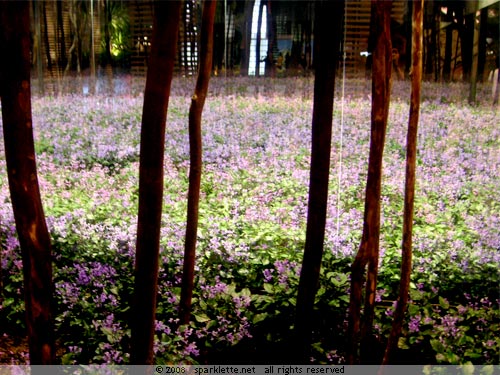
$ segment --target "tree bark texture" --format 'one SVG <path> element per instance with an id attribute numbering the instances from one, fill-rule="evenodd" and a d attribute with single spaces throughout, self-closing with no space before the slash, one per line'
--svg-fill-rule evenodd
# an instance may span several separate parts
<path id="1" fill-rule="evenodd" d="M 335 74 L 340 52 L 340 44 L 342 33 L 342 22 L 344 1 L 316 1 L 315 36 L 315 75 L 312 126 L 312 142 L 309 193 L 305 248 L 298 290 L 295 327 L 297 340 L 294 344 L 299 355 L 295 359 L 302 363 L 307 363 L 309 357 L 308 353 L 310 349 L 314 301 L 318 287 L 319 275 L 323 251 L 326 217 L 330 163 Z"/>
<path id="2" fill-rule="evenodd" d="M 391 1 L 378 0 L 372 2 L 373 29 L 375 45 L 373 53 L 372 82 L 371 136 L 365 202 L 363 232 L 360 247 L 352 265 L 348 331 L 349 344 L 347 360 L 349 364 L 355 364 L 369 362 L 369 358 L 374 352 L 370 345 L 374 315 L 375 293 L 378 269 L 380 226 L 380 204 L 381 194 L 382 164 L 390 97 L 391 81 L 392 49 L 390 31 L 390 15 L 392 5 Z M 361 324 L 361 305 L 365 268 L 367 268 L 366 282 L 364 299 L 363 324 Z"/>
<path id="3" fill-rule="evenodd" d="M 202 167 L 202 138 L 201 129 L 202 113 L 208 89 L 212 67 L 213 52 L 214 20 L 217 0 L 206 0 L 203 4 L 201 35 L 200 66 L 195 91 L 192 97 L 189 115 L 190 164 L 188 196 L 187 223 L 186 229 L 183 272 L 180 305 L 180 324 L 188 324 L 190 319 L 192 299 L 194 284 L 194 275 L 199 209 L 200 190 Z"/>
<path id="4" fill-rule="evenodd" d="M 401 331 L 408 301 L 412 263 L 412 236 L 414 205 L 417 147 L 418 125 L 419 119 L 421 88 L 423 62 L 422 58 L 423 44 L 423 6 L 424 0 L 413 1 L 412 26 L 413 31 L 412 38 L 412 53 L 411 86 L 410 107 L 407 137 L 406 174 L 403 223 L 402 259 L 399 297 L 394 317 L 392 328 L 383 358 L 382 365 L 389 364 L 393 353 L 396 348 Z"/>
<path id="5" fill-rule="evenodd" d="M 37 173 L 32 124 L 30 80 L 30 36 L 29 1 L 0 1 L 0 49 L 5 56 L 0 61 L 0 89 L 6 162 L 13 210 L 22 254 L 27 333 L 29 345 L 30 361 L 31 365 L 53 364 L 55 356 L 51 306 L 53 293 L 52 274 L 51 245 L 40 195 Z"/>
<path id="6" fill-rule="evenodd" d="M 156 1 L 154 8 L 154 19 L 152 43 L 147 75 L 142 118 L 141 134 L 139 178 L 139 205 L 136 250 L 133 313 L 131 324 L 131 364 L 153 364 L 153 346 L 158 274 L 159 245 L 163 195 L 163 171 L 165 136 L 166 120 L 178 35 L 181 1 Z"/>

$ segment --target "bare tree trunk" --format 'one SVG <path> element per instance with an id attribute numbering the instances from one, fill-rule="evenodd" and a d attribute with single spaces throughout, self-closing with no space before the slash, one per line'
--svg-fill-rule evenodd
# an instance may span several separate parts
<path id="1" fill-rule="evenodd" d="M 255 70 L 255 76 L 258 77 L 260 76 L 260 65 L 261 61 L 260 57 L 261 53 L 261 47 L 262 31 L 261 33 L 262 26 L 263 8 L 264 4 L 261 2 L 259 6 L 259 9 L 257 23 L 256 43 L 255 62 L 256 63 Z"/>
<path id="2" fill-rule="evenodd" d="M 213 29 L 217 0 L 205 0 L 203 7 L 201 34 L 201 43 L 200 66 L 195 91 L 191 103 L 189 114 L 190 162 L 187 221 L 182 282 L 180 306 L 180 324 L 188 324 L 190 319 L 192 298 L 194 283 L 194 275 L 196 248 L 200 189 L 202 166 L 202 142 L 201 125 L 202 113 L 208 89 L 212 66 L 213 48 Z"/>
<path id="3" fill-rule="evenodd" d="M 78 17 L 83 18 L 82 12 L 78 12 L 78 4 L 73 0 L 69 1 L 69 9 L 68 16 L 69 14 L 70 25 L 73 32 L 72 35 L 72 43 L 68 52 L 68 61 L 64 70 L 65 76 L 70 69 L 73 62 L 73 56 L 76 56 L 77 72 L 79 75 L 81 71 L 80 64 L 80 40 L 80 31 L 78 25 Z"/>
<path id="4" fill-rule="evenodd" d="M 36 47 L 36 49 L 33 54 L 36 58 L 37 74 L 38 83 L 39 87 L 38 88 L 40 95 L 44 95 L 44 82 L 43 71 L 42 48 L 41 23 L 41 5 L 42 5 L 40 1 L 36 1 L 33 3 L 34 23 L 34 36 Z"/>
<path id="5" fill-rule="evenodd" d="M 411 80 L 412 84 L 409 119 L 407 138 L 406 175 L 404 207 L 403 226 L 402 259 L 400 284 L 399 297 L 395 313 L 391 332 L 388 341 L 382 363 L 382 365 L 390 364 L 391 356 L 397 347 L 398 340 L 400 335 L 408 301 L 412 262 L 412 234 L 414 207 L 414 202 L 417 146 L 418 124 L 419 118 L 422 72 L 423 26 L 423 0 L 413 2 L 412 23 L 412 57 Z"/>
<path id="6" fill-rule="evenodd" d="M 60 51 L 59 56 L 58 65 L 58 69 L 62 69 L 67 63 L 66 42 L 64 27 L 63 12 L 63 5 L 62 1 L 56 1 L 57 27 L 57 39 L 59 44 L 58 49 Z"/>
<path id="7" fill-rule="evenodd" d="M 450 82 L 452 78 L 451 75 L 452 48 L 453 36 L 453 29 L 452 25 L 450 25 L 446 27 L 446 29 L 445 54 L 443 64 L 443 80 L 446 82 Z"/>
<path id="8" fill-rule="evenodd" d="M 47 227 L 39 190 L 32 126 L 30 80 L 30 35 L 29 2 L 0 1 L 0 49 L 8 58 L 0 59 L 0 89 L 6 162 L 13 210 L 22 253 L 26 318 L 30 357 L 31 365 L 53 364 L 55 359 L 52 313 L 51 308 L 53 290 L 50 236 Z"/>
<path id="9" fill-rule="evenodd" d="M 110 1 L 112 0 L 103 0 L 104 21 L 103 26 L 104 32 L 104 36 L 105 52 L 104 50 L 105 64 L 106 66 L 112 63 L 111 46 L 111 38 L 110 27 L 112 20 L 112 11 Z"/>
<path id="10" fill-rule="evenodd" d="M 233 43 L 229 37 L 231 29 L 231 25 L 233 21 L 234 17 L 233 13 L 230 7 L 225 7 L 223 12 L 227 12 L 228 21 L 227 22 L 227 29 L 225 33 L 225 40 L 224 44 L 225 48 L 225 59 L 224 63 L 226 72 L 233 69 L 234 64 L 233 63 Z"/>
<path id="11" fill-rule="evenodd" d="M 156 1 L 154 9 L 154 19 L 152 43 L 147 75 L 142 118 L 139 177 L 139 206 L 136 251 L 133 311 L 131 326 L 131 364 L 153 364 L 153 354 L 154 324 L 155 321 L 158 273 L 159 244 L 163 196 L 163 169 L 166 119 L 177 44 L 181 5 L 182 1 Z"/>
<path id="12" fill-rule="evenodd" d="M 52 61 L 50 53 L 50 46 L 48 32 L 47 14 L 46 7 L 46 2 L 43 2 L 43 15 L 44 35 L 45 50 L 47 61 L 47 67 L 50 73 L 51 75 L 52 73 Z"/>
<path id="13" fill-rule="evenodd" d="M 365 201 L 364 223 L 361 244 L 352 266 L 348 335 L 350 341 L 347 362 L 351 364 L 364 363 L 373 351 L 370 345 L 374 315 L 375 291 L 377 281 L 380 231 L 380 202 L 381 196 L 382 162 L 390 98 L 391 80 L 392 50 L 390 32 L 390 14 L 392 5 L 392 1 L 378 0 L 372 2 L 374 22 L 374 27 L 371 31 L 374 35 L 375 47 L 373 52 L 372 79 L 372 85 L 371 138 Z M 367 269 L 363 323 L 362 325 L 360 315 L 365 266 Z M 361 346 L 358 355 L 358 345 L 361 341 Z"/>
<path id="14" fill-rule="evenodd" d="M 294 344 L 298 354 L 294 359 L 302 363 L 307 363 L 310 350 L 314 300 L 317 290 L 322 257 L 325 231 L 330 161 L 335 74 L 339 53 L 344 2 L 338 1 L 316 1 L 315 45 L 315 76 L 312 127 L 312 143 L 308 210 L 305 248 L 298 290 L 295 327 L 297 340 Z"/>
<path id="15" fill-rule="evenodd" d="M 240 48 L 241 50 L 240 75 L 243 76 L 248 76 L 249 62 L 250 53 L 251 37 L 251 30 L 253 15 L 253 9 L 255 0 L 245 0 L 245 6 L 242 31 L 242 39 Z"/>
<path id="16" fill-rule="evenodd" d="M 476 11 L 473 15 L 473 22 L 471 27 L 473 28 L 472 51 L 471 61 L 470 84 L 470 88 L 468 101 L 471 105 L 475 104 L 476 100 L 477 85 L 478 75 L 478 67 L 480 31 L 480 25 L 481 19 L 480 12 Z"/>
<path id="17" fill-rule="evenodd" d="M 272 10 L 272 0 L 267 0 L 267 24 L 268 48 L 266 56 L 265 67 L 265 76 L 275 77 L 275 67 L 273 61 L 273 51 L 276 45 L 277 45 L 275 21 L 274 20 Z M 285 61 L 282 62 L 285 64 Z"/>

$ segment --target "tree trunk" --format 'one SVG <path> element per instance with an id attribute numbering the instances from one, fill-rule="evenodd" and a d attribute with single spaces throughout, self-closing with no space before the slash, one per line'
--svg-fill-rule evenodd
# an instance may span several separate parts
<path id="1" fill-rule="evenodd" d="M 76 58 L 77 72 L 79 75 L 81 71 L 80 64 L 80 53 L 79 49 L 80 43 L 79 41 L 80 37 L 80 31 L 78 25 L 78 18 L 83 18 L 82 12 L 78 12 L 77 3 L 73 0 L 69 1 L 69 2 L 69 9 L 68 14 L 70 23 L 70 27 L 72 38 L 72 43 L 68 52 L 68 61 L 64 71 L 65 75 L 72 68 L 73 60 L 74 56 Z"/>
<path id="2" fill-rule="evenodd" d="M 304 254 L 298 290 L 295 327 L 297 339 L 294 345 L 297 351 L 296 359 L 300 363 L 307 363 L 310 349 L 314 299 L 317 292 L 323 249 L 325 230 L 330 162 L 335 73 L 339 55 L 344 2 L 336 1 L 316 1 L 315 36 L 315 76 L 312 127 L 312 137 L 311 160 L 306 239 Z"/>
<path id="3" fill-rule="evenodd" d="M 257 23 L 256 43 L 255 62 L 255 76 L 258 77 L 260 76 L 261 50 L 261 44 L 262 34 L 261 30 L 262 28 L 263 6 L 264 5 L 261 1 L 259 8 Z"/>
<path id="4" fill-rule="evenodd" d="M 224 7 L 224 12 L 227 12 L 228 21 L 227 22 L 227 30 L 225 30 L 224 43 L 225 49 L 224 47 L 225 57 L 225 68 L 226 72 L 232 71 L 234 66 L 233 55 L 234 57 L 233 50 L 233 42 L 234 36 L 230 40 L 229 35 L 230 35 L 232 22 L 234 22 L 234 16 L 230 6 Z M 234 27 L 232 31 L 234 32 Z"/>
<path id="5" fill-rule="evenodd" d="M 159 243 L 163 197 L 163 171 L 165 136 L 166 118 L 177 43 L 181 1 L 156 1 L 154 8 L 154 19 L 152 43 L 147 73 L 142 119 L 141 134 L 139 178 L 139 206 L 136 250 L 133 312 L 131 324 L 131 364 L 153 364 L 153 346 L 158 274 Z"/>
<path id="6" fill-rule="evenodd" d="M 45 51 L 47 62 L 47 66 L 48 70 L 52 75 L 52 61 L 50 53 L 50 46 L 48 32 L 47 14 L 46 9 L 46 2 L 43 2 L 43 15 L 44 35 Z"/>
<path id="7" fill-rule="evenodd" d="M 414 202 L 417 148 L 418 123 L 419 119 L 422 71 L 423 27 L 423 0 L 413 2 L 412 23 L 413 34 L 412 37 L 412 59 L 411 80 L 412 86 L 411 91 L 410 108 L 407 139 L 406 172 L 403 226 L 402 259 L 399 297 L 395 313 L 391 332 L 388 341 L 382 363 L 382 365 L 390 364 L 391 356 L 396 348 L 401 331 L 408 300 L 412 263 L 412 234 L 414 207 Z"/>
<path id="8" fill-rule="evenodd" d="M 349 341 L 348 363 L 353 364 L 371 362 L 370 356 L 375 354 L 370 344 L 372 340 L 372 328 L 374 316 L 375 291 L 376 287 L 378 268 L 380 225 L 380 203 L 381 195 L 382 163 L 390 97 L 391 81 L 392 49 L 390 33 L 390 25 L 391 1 L 378 0 L 372 3 L 373 8 L 374 27 L 371 31 L 374 35 L 375 47 L 373 52 L 372 81 L 371 137 L 365 201 L 365 206 L 363 232 L 360 247 L 352 266 L 348 335 Z M 365 266 L 367 269 L 363 323 L 360 325 L 360 313 Z M 361 342 L 360 355 L 358 355 L 358 342 Z"/>
<path id="9" fill-rule="evenodd" d="M 242 31 L 242 40 L 240 48 L 241 49 L 240 76 L 248 76 L 249 61 L 250 53 L 251 35 L 251 31 L 253 15 L 253 9 L 255 0 L 246 0 L 245 5 L 244 16 L 242 24 L 243 24 Z"/>
<path id="10" fill-rule="evenodd" d="M 41 8 L 42 4 L 40 1 L 36 1 L 33 3 L 34 23 L 34 37 L 36 45 L 36 51 L 34 51 L 33 55 L 36 56 L 37 75 L 38 83 L 39 87 L 38 88 L 40 95 L 44 95 L 44 82 L 43 71 L 42 48 L 41 23 Z"/>
<path id="11" fill-rule="evenodd" d="M 189 114 L 190 163 L 187 219 L 183 271 L 180 306 L 180 324 L 188 324 L 190 319 L 192 297 L 194 285 L 194 274 L 197 236 L 199 202 L 202 165 L 202 145 L 201 122 L 203 108 L 207 94 L 211 74 L 213 51 L 213 28 L 217 0 L 205 0 L 203 7 L 201 34 L 201 43 L 200 66 L 195 91 L 191 103 Z"/>
<path id="12" fill-rule="evenodd" d="M 433 73 L 434 67 L 434 60 L 436 48 L 436 39 L 435 35 L 437 31 L 436 32 L 435 11 L 434 0 L 430 0 L 426 3 L 425 20 L 426 26 L 424 27 L 428 30 L 425 42 L 425 73 L 426 77 L 430 77 Z"/>
<path id="13" fill-rule="evenodd" d="M 50 239 L 41 200 L 38 182 L 32 125 L 30 81 L 30 35 L 29 2 L 0 1 L 1 32 L 0 49 L 8 58 L 0 59 L 0 89 L 6 161 L 10 191 L 17 231 L 21 247 L 23 266 L 24 288 L 27 330 L 31 365 L 53 364 L 55 357 L 52 316 L 51 309 L 53 289 Z"/>
<path id="14" fill-rule="evenodd" d="M 476 11 L 473 15 L 473 21 L 472 25 L 473 29 L 472 54 L 471 59 L 470 86 L 469 99 L 468 97 L 469 104 L 475 104 L 476 100 L 476 96 L 478 76 L 479 45 L 480 35 L 479 36 L 480 28 L 481 16 L 479 11 Z"/>
<path id="15" fill-rule="evenodd" d="M 452 54 L 452 45 L 453 33 L 453 29 L 452 25 L 447 25 L 446 30 L 445 53 L 443 64 L 443 80 L 446 82 L 450 82 L 452 77 L 451 76 L 452 66 L 451 68 Z"/>
<path id="16" fill-rule="evenodd" d="M 111 46 L 111 38 L 110 27 L 112 20 L 112 11 L 110 1 L 112 0 L 103 0 L 104 10 L 104 22 L 103 26 L 104 30 L 104 43 L 105 47 L 104 56 L 104 65 L 106 66 L 112 63 Z"/>
<path id="17" fill-rule="evenodd" d="M 66 66 L 67 62 L 65 35 L 63 17 L 63 11 L 62 7 L 63 5 L 62 1 L 56 1 L 57 23 L 57 39 L 59 44 L 58 49 L 59 50 L 58 69 Z"/>
<path id="18" fill-rule="evenodd" d="M 485 76 L 485 73 L 490 73 L 487 71 L 485 72 L 486 67 L 486 63 L 487 43 L 486 41 L 488 25 L 488 8 L 486 7 L 480 10 L 481 13 L 480 18 L 479 43 L 478 46 L 478 78 L 481 83 L 487 81 L 487 76 Z"/>
<path id="19" fill-rule="evenodd" d="M 461 44 L 461 54 L 462 62 L 463 80 L 465 82 L 469 82 L 472 68 L 473 44 L 474 28 L 474 24 L 475 14 L 470 14 L 464 15 L 459 13 L 459 17 L 457 17 L 457 22 L 459 26 L 459 32 Z M 461 8 L 460 11 L 465 13 L 465 9 Z"/>
<path id="20" fill-rule="evenodd" d="M 272 11 L 272 0 L 267 0 L 267 24 L 268 48 L 266 56 L 267 56 L 265 63 L 265 70 L 266 76 L 273 77 L 275 76 L 275 71 L 273 51 L 277 45 L 276 32 L 276 27 Z M 282 62 L 285 64 L 285 61 Z"/>

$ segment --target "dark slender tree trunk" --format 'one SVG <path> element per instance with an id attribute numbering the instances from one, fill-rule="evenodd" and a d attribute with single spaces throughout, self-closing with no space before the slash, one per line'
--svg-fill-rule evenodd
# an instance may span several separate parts
<path id="1" fill-rule="evenodd" d="M 262 30 L 263 5 L 262 1 L 259 7 L 259 10 L 257 22 L 256 44 L 255 60 L 256 64 L 255 69 L 255 76 L 260 76 L 261 50 L 261 43 L 262 35 L 261 28 Z"/>
<path id="2" fill-rule="evenodd" d="M 60 53 L 59 55 L 58 68 L 66 67 L 67 61 L 66 46 L 64 26 L 63 13 L 63 5 L 62 1 L 58 0 L 56 3 L 57 20 L 58 40 L 59 46 L 58 46 Z"/>
<path id="3" fill-rule="evenodd" d="M 297 339 L 294 345 L 297 351 L 297 355 L 294 359 L 300 363 L 307 363 L 310 349 L 314 299 L 317 291 L 324 243 L 330 162 L 335 72 L 339 56 L 340 42 L 342 33 L 343 1 L 316 1 L 316 7 L 314 57 L 315 55 L 315 76 L 312 127 L 312 139 L 309 196 L 305 248 L 298 290 L 295 327 Z"/>
<path id="4" fill-rule="evenodd" d="M 159 247 L 163 194 L 163 169 L 166 119 L 177 44 L 181 1 L 160 1 L 155 2 L 153 33 L 151 50 L 147 73 L 142 119 L 141 134 L 139 178 L 139 206 L 136 250 L 134 296 L 131 326 L 131 364 L 153 364 L 153 346 L 158 274 Z"/>
<path id="5" fill-rule="evenodd" d="M 448 25 L 446 29 L 445 52 L 445 54 L 443 64 L 443 79 L 446 83 L 447 82 L 451 81 L 451 75 L 452 67 L 451 69 L 452 53 L 452 45 L 453 33 L 453 29 L 452 25 Z"/>
<path id="6" fill-rule="evenodd" d="M 190 35 L 191 54 L 190 59 L 190 74 L 194 74 L 198 67 L 198 58 L 197 54 L 199 50 L 198 39 L 198 33 L 195 29 L 195 25 L 197 28 L 198 22 L 196 1 L 191 4 L 191 22 L 189 23 Z"/>
<path id="7" fill-rule="evenodd" d="M 226 10 L 223 1 L 219 1 L 217 6 L 215 18 L 214 17 L 213 58 L 212 68 L 217 76 L 222 73 L 222 71 L 227 69 L 228 62 L 228 57 L 227 52 L 225 48 L 226 39 L 225 28 L 225 22 Z M 230 12 L 226 15 L 230 18 Z M 199 49 L 201 55 L 201 45 Z"/>
<path id="8" fill-rule="evenodd" d="M 375 33 L 372 31 L 369 33 L 368 40 L 368 44 L 367 49 L 368 55 L 366 60 L 365 69 L 365 77 L 366 79 L 370 79 L 372 75 L 373 53 L 373 51 L 375 47 Z M 370 24 L 370 30 L 373 30 L 374 30 L 375 26 L 375 18 L 373 14 L 374 10 L 373 5 L 371 9 Z"/>
<path id="9" fill-rule="evenodd" d="M 227 30 L 225 34 L 225 40 L 224 44 L 225 48 L 225 68 L 226 72 L 233 69 L 234 65 L 233 56 L 234 56 L 233 49 L 233 42 L 234 36 L 230 40 L 231 25 L 234 19 L 233 11 L 231 9 L 229 5 L 228 7 L 224 9 L 224 12 L 227 12 L 228 21 L 228 25 Z M 234 32 L 234 28 L 232 31 Z"/>
<path id="10" fill-rule="evenodd" d="M 477 85 L 478 77 L 479 49 L 480 34 L 481 12 L 476 11 L 473 15 L 473 20 L 472 24 L 473 32 L 471 62 L 470 83 L 470 87 L 469 98 L 468 100 L 470 104 L 475 104 L 476 100 Z"/>
<path id="11" fill-rule="evenodd" d="M 267 21 L 268 43 L 268 48 L 266 56 L 267 56 L 265 64 L 265 68 L 266 76 L 275 77 L 275 71 L 273 51 L 277 44 L 276 33 L 276 26 L 273 15 L 272 8 L 272 0 L 267 0 Z M 282 62 L 285 64 L 285 61 Z"/>
<path id="12" fill-rule="evenodd" d="M 50 53 L 50 46 L 48 32 L 47 14 L 46 9 L 46 3 L 44 0 L 43 5 L 43 20 L 44 30 L 43 35 L 44 33 L 45 52 L 47 60 L 47 67 L 50 73 L 52 73 L 52 61 Z"/>
<path id="13" fill-rule="evenodd" d="M 463 74 L 463 82 L 469 82 L 472 68 L 473 42 L 474 30 L 474 24 L 475 14 L 470 14 L 464 15 L 459 13 L 459 17 L 457 17 L 459 28 L 461 47 L 462 68 Z M 461 8 L 460 11 L 465 13 L 465 9 Z"/>
<path id="14" fill-rule="evenodd" d="M 110 0 L 103 0 L 104 10 L 104 22 L 103 26 L 104 30 L 104 39 L 105 49 L 104 54 L 105 58 L 104 65 L 106 66 L 112 63 L 111 46 L 111 40 L 110 25 L 112 21 L 112 14 Z"/>
<path id="15" fill-rule="evenodd" d="M 242 24 L 242 40 L 240 48 L 241 50 L 240 75 L 243 76 L 248 76 L 249 60 L 250 54 L 251 34 L 251 30 L 253 15 L 253 9 L 255 0 L 246 0 L 245 5 L 244 16 Z"/>
<path id="16" fill-rule="evenodd" d="M 484 82 L 485 74 L 486 57 L 487 43 L 486 41 L 488 24 L 488 8 L 486 7 L 481 9 L 480 22 L 479 38 L 478 51 L 479 56 L 478 57 L 478 78 L 480 82 Z"/>
<path id="17" fill-rule="evenodd" d="M 0 90 L 6 162 L 13 210 L 22 253 L 26 319 L 31 365 L 53 364 L 55 356 L 51 308 L 53 287 L 52 281 L 51 244 L 41 200 L 38 182 L 31 115 L 30 68 L 30 36 L 29 1 L 0 1 L 0 49 L 6 58 L 0 59 Z"/>
<path id="18" fill-rule="evenodd" d="M 36 1 L 33 3 L 34 23 L 34 27 L 35 33 L 34 37 L 36 41 L 36 62 L 37 70 L 38 88 L 40 95 L 44 95 L 44 81 L 43 72 L 42 49 L 41 21 L 41 8 L 42 4 L 40 1 Z"/>
<path id="19" fill-rule="evenodd" d="M 202 140 L 201 127 L 202 113 L 207 93 L 211 74 L 213 51 L 213 27 L 217 0 L 205 0 L 203 7 L 201 34 L 201 43 L 200 66 L 195 91 L 192 98 L 189 114 L 190 163 L 189 180 L 188 202 L 183 271 L 180 306 L 180 324 L 189 324 L 191 312 L 192 297 L 194 285 L 194 274 L 197 236 L 200 189 L 202 166 Z"/>
<path id="20" fill-rule="evenodd" d="M 397 347 L 398 340 L 401 332 L 408 301 L 412 262 L 412 236 L 414 204 L 418 127 L 420 104 L 422 73 L 423 26 L 423 0 L 418 1 L 413 1 L 412 24 L 413 33 L 412 38 L 412 47 L 411 90 L 409 119 L 407 137 L 406 174 L 404 206 L 403 225 L 402 259 L 399 295 L 391 332 L 387 344 L 382 364 L 386 365 L 390 363 L 392 354 Z"/>
<path id="21" fill-rule="evenodd" d="M 391 1 L 380 0 L 372 2 L 374 22 L 374 27 L 371 31 L 374 35 L 375 47 L 373 52 L 372 79 L 371 137 L 365 203 L 364 221 L 362 238 L 359 250 L 352 265 L 348 336 L 349 341 L 348 363 L 352 364 L 372 362 L 371 357 L 375 355 L 374 348 L 370 346 L 373 339 L 372 330 L 374 315 L 375 292 L 377 279 L 380 229 L 380 203 L 381 195 L 382 163 L 390 97 L 391 81 L 392 51 L 390 32 L 390 23 Z M 364 309 L 362 323 L 360 314 L 365 267 L 367 270 Z M 358 356 L 358 346 L 360 342 L 360 347 Z"/>
<path id="22" fill-rule="evenodd" d="M 436 24 L 435 19 L 435 9 L 434 2 L 437 0 L 429 0 L 426 4 L 425 21 L 428 34 L 425 41 L 425 73 L 426 77 L 431 77 L 433 73 L 434 67 L 434 60 L 436 48 L 436 40 L 435 36 L 436 32 L 437 32 L 435 28 Z"/>
<path id="23" fill-rule="evenodd" d="M 433 21 L 434 23 L 434 27 L 435 33 L 433 34 L 433 38 L 435 46 L 434 53 L 434 82 L 438 82 L 441 76 L 441 39 L 440 35 L 441 13 L 441 9 L 439 1 L 434 1 L 434 12 L 433 10 L 434 17 Z"/>
<path id="24" fill-rule="evenodd" d="M 182 39 L 181 44 L 182 42 L 183 60 L 183 73 L 186 77 L 187 76 L 189 72 L 189 63 L 188 50 L 187 45 L 188 47 L 188 20 L 187 11 L 188 3 L 184 2 L 182 10 L 183 13 L 181 22 L 182 26 L 181 28 L 182 30 Z"/>

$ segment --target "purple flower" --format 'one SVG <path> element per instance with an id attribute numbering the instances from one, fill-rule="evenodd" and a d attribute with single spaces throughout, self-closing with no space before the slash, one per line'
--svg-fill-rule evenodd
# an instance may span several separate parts
<path id="1" fill-rule="evenodd" d="M 408 325 L 409 331 L 410 333 L 417 332 L 419 331 L 420 321 L 421 321 L 421 317 L 420 315 L 416 315 L 415 317 L 410 318 L 409 324 Z"/>
<path id="2" fill-rule="evenodd" d="M 195 356 L 195 357 L 199 355 L 199 351 L 195 343 L 189 343 L 184 349 L 184 355 L 188 357 L 191 356 Z"/>
<path id="3" fill-rule="evenodd" d="M 485 342 L 484 343 L 485 346 L 490 348 L 494 346 L 495 345 L 495 341 L 493 340 L 488 340 Z"/>
<path id="4" fill-rule="evenodd" d="M 449 314 L 448 314 L 441 318 L 441 325 L 445 334 L 452 337 L 457 337 L 460 331 L 458 327 L 456 325 L 457 322 L 461 320 L 461 318 L 457 316 L 453 316 Z"/>
<path id="5" fill-rule="evenodd" d="M 381 289 L 376 291 L 375 302 L 381 302 L 382 300 L 382 296 L 387 292 L 386 289 Z"/>
<path id="6" fill-rule="evenodd" d="M 274 271 L 274 269 L 266 269 L 263 271 L 264 277 L 264 282 L 268 283 L 269 282 L 271 281 L 273 277 L 272 275 Z"/>

